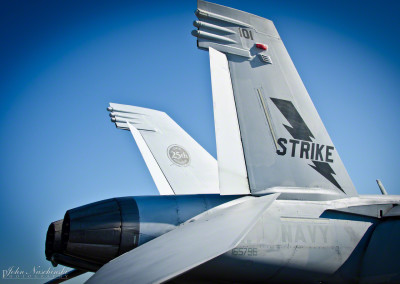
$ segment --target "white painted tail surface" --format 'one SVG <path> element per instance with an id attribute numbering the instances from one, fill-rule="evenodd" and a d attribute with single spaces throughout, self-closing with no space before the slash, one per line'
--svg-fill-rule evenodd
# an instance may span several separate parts
<path id="1" fill-rule="evenodd" d="M 221 195 L 246 194 L 250 193 L 243 151 L 238 120 L 228 64 L 226 55 L 210 47 L 209 50 L 212 88 L 214 115 L 218 163 L 219 185 Z"/>
<path id="2" fill-rule="evenodd" d="M 218 182 L 218 170 L 216 160 L 164 112 L 133 106 L 110 103 L 110 108 L 112 120 L 116 125 L 120 129 L 130 130 L 137 144 L 155 183 L 161 195 L 204 194 L 212 194 L 219 193 Z"/>

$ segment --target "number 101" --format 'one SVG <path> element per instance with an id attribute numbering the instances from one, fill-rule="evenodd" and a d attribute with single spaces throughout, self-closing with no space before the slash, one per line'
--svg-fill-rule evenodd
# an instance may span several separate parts
<path id="1" fill-rule="evenodd" d="M 252 31 L 250 30 L 239 28 L 239 30 L 240 36 L 245 38 L 248 39 L 254 40 L 252 33 Z"/>

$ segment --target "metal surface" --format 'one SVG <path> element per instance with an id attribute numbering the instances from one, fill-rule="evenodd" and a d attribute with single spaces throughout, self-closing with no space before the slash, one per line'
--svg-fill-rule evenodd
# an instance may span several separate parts
<path id="1" fill-rule="evenodd" d="M 224 203 L 229 202 L 240 197 L 240 196 L 203 195 L 202 195 L 177 195 L 173 196 L 145 196 L 135 197 L 136 204 L 137 204 L 140 216 L 140 223 L 139 246 L 156 238 L 174 229 L 182 223 L 193 217 L 198 215 Z"/>
<path id="2" fill-rule="evenodd" d="M 376 181 L 380 189 L 382 194 L 385 195 L 387 195 L 387 192 L 382 183 L 378 178 Z"/>
<path id="3" fill-rule="evenodd" d="M 111 103 L 109 109 L 111 118 L 118 128 L 131 130 L 141 149 L 152 157 L 151 172 L 156 165 L 177 195 L 128 197 L 106 200 L 67 211 L 64 220 L 56 221 L 49 226 L 46 243 L 46 256 L 54 265 L 61 264 L 87 271 L 97 271 L 88 283 L 158 283 L 171 280 L 175 283 L 400 283 L 400 241 L 400 196 L 386 195 L 357 195 L 350 179 L 272 22 L 263 18 L 233 9 L 199 0 L 196 14 L 200 20 L 195 25 L 200 31 L 196 35 L 207 33 L 212 36 L 197 38 L 198 48 L 210 50 L 210 59 L 220 177 L 221 194 L 203 194 L 218 191 L 218 169 L 214 159 L 164 113 L 153 110 Z M 250 187 L 251 195 L 243 196 Z"/>
<path id="4" fill-rule="evenodd" d="M 85 283 L 160 283 L 170 279 L 235 247 L 253 226 L 260 216 L 273 202 L 277 198 L 278 194 L 248 199 L 238 204 L 234 201 L 234 205 L 225 204 L 220 208 L 215 208 L 208 214 L 190 220 L 176 229 L 159 237 L 116 259 L 104 266 Z"/>
<path id="5" fill-rule="evenodd" d="M 54 253 L 51 257 L 51 262 L 56 266 L 59 264 L 65 266 L 74 268 L 78 270 L 85 271 L 95 272 L 96 271 L 101 267 L 101 264 L 97 263 L 90 262 L 82 259 L 82 258 L 75 257 L 58 253 Z"/>
<path id="6" fill-rule="evenodd" d="M 218 164 L 219 188 L 221 194 L 250 194 L 242 143 L 240 136 L 240 132 L 231 82 L 228 64 L 226 57 L 224 54 L 210 47 L 210 62 L 213 102 L 215 127 Z"/>
<path id="7" fill-rule="evenodd" d="M 180 194 L 208 194 L 219 193 L 218 182 L 218 170 L 217 161 L 175 122 L 166 113 L 155 110 L 133 106 L 111 103 L 109 109 L 113 118 L 120 118 L 115 122 L 118 129 L 130 130 L 141 152 L 156 185 L 161 195 Z"/>
<path id="8" fill-rule="evenodd" d="M 69 256 L 83 261 L 96 267 L 100 266 L 112 259 L 132 249 L 138 245 L 140 225 L 138 208 L 133 198 L 115 198 L 90 204 L 66 211 L 62 227 L 61 249 L 55 252 L 60 254 Z M 70 263 L 75 260 L 69 259 Z"/>
<path id="9" fill-rule="evenodd" d="M 52 257 L 53 253 L 58 252 L 61 250 L 61 238 L 62 226 L 63 220 L 59 220 L 50 224 L 46 235 L 45 250 L 46 259 L 51 261 L 51 255 Z"/>
<path id="10" fill-rule="evenodd" d="M 105 200 L 68 210 L 64 219 L 52 223 L 49 227 L 46 238 L 46 258 L 55 266 L 59 264 L 87 271 L 96 271 L 104 264 L 116 257 L 130 250 L 174 229 L 182 223 L 191 218 L 215 207 L 238 198 L 238 196 L 200 195 L 181 196 L 149 196 L 116 198 Z"/>
<path id="11" fill-rule="evenodd" d="M 127 123 L 128 127 L 131 132 L 147 166 L 153 179 L 160 194 L 161 195 L 173 195 L 175 194 L 169 183 L 156 160 L 151 151 L 147 145 L 138 129 L 134 127 L 128 122 Z"/>
<path id="12" fill-rule="evenodd" d="M 400 232 L 400 220 L 396 220 L 389 220 L 383 223 L 379 224 L 373 233 L 364 257 L 362 266 L 360 283 L 400 283 L 400 263 L 397 258 L 400 254 L 400 244 L 399 240 Z"/>
<path id="13" fill-rule="evenodd" d="M 384 215 L 383 217 L 388 217 L 386 218 L 395 217 L 400 217 L 400 205 L 399 207 L 398 205 L 394 207 L 385 214 Z"/>
<path id="14" fill-rule="evenodd" d="M 223 34 L 236 43 L 226 43 L 209 38 L 197 38 L 198 47 L 207 50 L 212 48 L 226 54 L 233 90 L 250 189 L 253 194 L 273 192 L 279 187 L 314 188 L 323 188 L 329 193 L 325 196 L 321 193 L 312 195 L 299 193 L 287 194 L 284 198 L 324 200 L 330 198 L 341 198 L 358 195 L 324 126 L 272 22 L 251 14 L 204 1 L 198 1 L 198 17 L 201 21 L 235 31 L 235 34 Z M 275 134 L 278 146 L 278 151 L 263 108 L 262 100 L 270 112 L 271 124 Z M 235 48 L 248 51 L 251 56 L 247 58 L 225 50 L 221 47 Z M 256 47 L 257 42 L 268 46 L 268 50 L 262 50 Z M 223 35 L 219 30 L 206 30 L 216 35 Z M 257 90 L 263 90 L 261 102 Z M 268 62 L 274 64 L 267 64 L 263 58 L 268 58 Z M 203 27 L 199 26 L 199 32 L 203 31 Z M 230 147 L 226 144 L 220 147 Z"/>

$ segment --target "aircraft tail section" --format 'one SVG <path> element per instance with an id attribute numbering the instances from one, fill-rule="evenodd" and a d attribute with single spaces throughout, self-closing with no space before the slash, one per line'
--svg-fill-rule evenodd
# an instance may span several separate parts
<path id="1" fill-rule="evenodd" d="M 218 182 L 218 173 L 216 160 L 164 112 L 134 106 L 111 103 L 109 108 L 111 119 L 119 129 L 130 130 L 147 165 L 158 190 L 161 195 L 200 194 L 204 194 L 219 193 Z"/>
<path id="2" fill-rule="evenodd" d="M 289 56 L 273 23 L 266 19 L 230 8 L 199 0 L 196 14 L 199 19 L 193 23 L 197 29 L 191 33 L 197 37 L 197 47 L 210 51 L 210 57 L 213 97 L 231 97 L 235 105 L 240 142 L 241 151 L 235 151 L 244 158 L 245 173 L 239 173 L 242 177 L 247 175 L 248 185 L 252 194 L 260 194 L 287 190 L 295 193 L 300 198 L 304 198 L 301 193 L 308 193 L 314 199 L 338 198 L 357 195 L 351 180 Z M 219 137 L 218 117 L 224 117 L 228 111 L 231 121 L 235 114 L 221 107 L 216 107 L 214 98 L 214 113 L 216 128 L 218 163 L 224 165 L 225 161 L 220 159 L 221 149 L 232 146 Z M 226 91 L 230 88 L 222 89 L 216 86 L 221 80 L 230 81 L 232 94 Z M 246 183 L 242 187 L 242 194 L 246 193 Z M 229 188 L 226 192 L 221 189 L 221 194 L 229 194 Z M 222 67 L 225 63 L 227 67 L 225 72 Z M 231 127 L 236 128 L 235 123 L 230 123 Z M 229 73 L 229 80 L 221 78 L 226 78 Z"/>
<path id="3" fill-rule="evenodd" d="M 241 140 L 239 127 L 235 102 L 233 96 L 233 92 L 228 64 L 225 55 L 210 47 L 210 64 L 212 84 L 214 115 L 215 126 L 217 145 L 219 184 L 220 193 L 229 195 L 234 194 L 250 194 L 246 168 L 243 152 L 243 148 Z"/>

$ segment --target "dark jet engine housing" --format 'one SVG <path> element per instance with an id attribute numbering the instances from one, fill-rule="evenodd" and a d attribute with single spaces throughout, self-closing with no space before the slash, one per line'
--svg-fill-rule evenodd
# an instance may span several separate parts
<path id="1" fill-rule="evenodd" d="M 201 213 L 221 204 L 236 198 L 237 196 L 203 195 L 192 195 L 190 196 L 150 196 L 115 198 L 101 201 L 79 207 L 67 211 L 63 219 L 50 224 L 47 234 L 45 251 L 46 257 L 54 265 L 60 264 L 81 270 L 90 271 L 96 271 L 103 265 L 116 257 L 173 229 L 180 224 Z"/>

